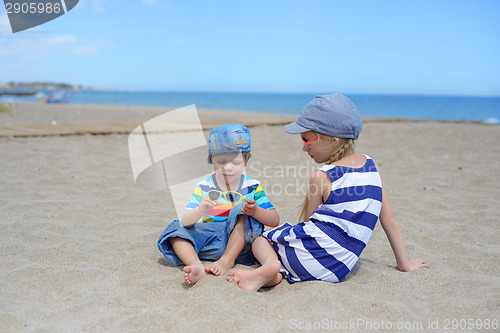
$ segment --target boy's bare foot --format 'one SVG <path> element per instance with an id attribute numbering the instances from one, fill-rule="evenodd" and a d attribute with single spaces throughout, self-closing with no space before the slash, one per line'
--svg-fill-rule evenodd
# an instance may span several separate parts
<path id="1" fill-rule="evenodd" d="M 227 273 L 234 265 L 234 262 L 229 262 L 223 258 L 220 258 L 220 259 L 210 264 L 205 267 L 205 272 L 207 273 L 211 273 L 217 276 L 223 275 Z"/>
<path id="2" fill-rule="evenodd" d="M 196 263 L 191 265 L 183 267 L 184 275 L 184 277 L 187 284 L 194 284 L 200 279 L 208 274 L 205 270 L 203 265 L 201 264 Z"/>
<path id="3" fill-rule="evenodd" d="M 272 286 L 276 285 L 281 282 L 282 278 L 281 273 L 272 273 L 270 272 L 274 272 L 278 271 L 281 265 L 279 262 L 270 265 L 262 266 L 257 269 L 253 270 L 231 270 L 228 275 L 227 281 L 235 283 L 240 288 L 245 290 L 258 291 L 262 287 Z M 269 276 L 268 271 L 271 275 L 271 279 Z"/>

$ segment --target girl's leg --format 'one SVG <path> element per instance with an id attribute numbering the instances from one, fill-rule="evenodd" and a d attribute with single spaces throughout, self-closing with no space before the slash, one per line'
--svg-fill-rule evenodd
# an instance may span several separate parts
<path id="1" fill-rule="evenodd" d="M 208 274 L 205 272 L 204 267 L 197 254 L 191 242 L 185 239 L 178 237 L 173 237 L 168 239 L 170 242 L 174 251 L 181 261 L 186 265 L 183 269 L 184 273 L 184 277 L 187 284 L 194 284 L 200 279 Z"/>
<path id="2" fill-rule="evenodd" d="M 206 266 L 204 270 L 208 273 L 211 273 L 217 276 L 224 275 L 227 271 L 233 267 L 236 259 L 243 249 L 245 244 L 245 217 L 242 215 L 238 215 L 237 222 L 234 227 L 229 237 L 228 242 L 226 249 L 221 258 L 213 263 Z"/>
<path id="3" fill-rule="evenodd" d="M 256 291 L 263 287 L 268 287 L 276 285 L 280 283 L 282 279 L 282 275 L 279 271 L 281 267 L 281 263 L 278 258 L 276 253 L 268 240 L 261 236 L 260 236 L 252 243 L 252 250 L 256 258 L 261 264 L 262 266 L 254 270 L 233 270 L 229 272 L 227 280 L 233 282 L 241 288 L 243 289 Z"/>

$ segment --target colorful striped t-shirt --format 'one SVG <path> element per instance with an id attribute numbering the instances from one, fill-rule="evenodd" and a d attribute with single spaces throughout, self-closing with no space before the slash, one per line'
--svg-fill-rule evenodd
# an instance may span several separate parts
<path id="1" fill-rule="evenodd" d="M 257 205 L 265 209 L 274 209 L 274 206 L 272 205 L 264 191 L 260 182 L 247 176 L 242 174 L 239 188 L 235 191 L 241 194 L 246 199 L 255 199 Z M 208 195 L 208 191 L 215 190 L 222 191 L 217 182 L 214 173 L 212 175 L 204 179 L 197 184 L 192 195 L 191 201 L 187 205 L 186 210 L 191 210 L 199 206 L 203 197 Z M 213 208 L 202 217 L 204 223 L 217 222 L 226 222 L 231 209 L 237 203 L 228 201 L 226 198 L 222 197 L 217 200 L 223 203 L 223 204 Z"/>

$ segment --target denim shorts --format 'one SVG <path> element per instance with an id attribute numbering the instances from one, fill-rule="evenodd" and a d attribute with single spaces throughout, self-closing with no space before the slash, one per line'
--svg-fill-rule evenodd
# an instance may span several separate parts
<path id="1" fill-rule="evenodd" d="M 184 227 L 179 220 L 175 220 L 167 226 L 160 237 L 157 244 L 159 249 L 168 261 L 177 265 L 182 265 L 183 263 L 175 253 L 169 240 L 168 239 L 172 237 L 179 237 L 190 241 L 192 244 L 200 260 L 207 260 L 214 261 L 220 259 L 226 249 L 229 237 L 237 221 L 239 215 L 245 216 L 245 244 L 243 249 L 235 261 L 236 264 L 252 265 L 257 262 L 252 252 L 251 247 L 254 240 L 263 232 L 264 226 L 253 217 L 243 214 L 240 210 L 246 202 L 240 202 L 232 208 L 229 214 L 227 222 L 198 223 L 188 228 Z"/>

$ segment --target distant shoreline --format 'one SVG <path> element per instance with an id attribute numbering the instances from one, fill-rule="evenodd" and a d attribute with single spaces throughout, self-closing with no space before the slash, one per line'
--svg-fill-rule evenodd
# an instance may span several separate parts
<path id="1" fill-rule="evenodd" d="M 222 93 L 156 92 L 129 92 L 89 90 L 85 91 L 75 91 L 71 90 L 70 104 L 101 105 L 140 106 L 172 107 L 177 108 L 195 104 L 197 108 L 223 110 L 264 113 L 297 116 L 308 102 L 316 96 L 315 94 L 235 93 Z M 422 120 L 453 121 L 467 121 L 493 123 L 500 123 L 500 97 L 459 97 L 376 95 L 345 95 L 351 99 L 358 109 L 362 117 L 367 118 L 409 119 Z M 38 102 L 40 93 L 35 96 L 0 96 L 0 102 Z M 45 95 L 53 93 L 46 91 Z"/>
<path id="2" fill-rule="evenodd" d="M 123 122 L 139 123 L 164 113 L 181 107 L 169 106 L 131 105 L 109 104 L 46 104 L 39 102 L 16 102 L 10 106 L 14 113 L 0 116 L 0 128 L 5 124 L 9 124 L 8 119 L 17 118 L 21 121 L 13 123 L 32 124 L 50 124 L 51 118 L 61 117 L 66 120 L 58 124 L 76 124 L 84 119 L 86 124 L 93 123 L 97 124 Z M 254 124 L 274 126 L 278 122 L 288 123 L 295 120 L 298 115 L 289 115 L 261 112 L 205 108 L 196 107 L 201 117 L 208 119 L 213 118 L 218 120 L 233 119 L 236 112 L 243 122 L 246 119 L 251 119 Z M 489 123 L 484 121 L 470 120 L 452 120 L 418 119 L 398 117 L 362 117 L 363 123 L 449 123 L 462 124 L 499 125 L 499 123 Z M 268 119 L 270 124 L 265 124 Z"/>

